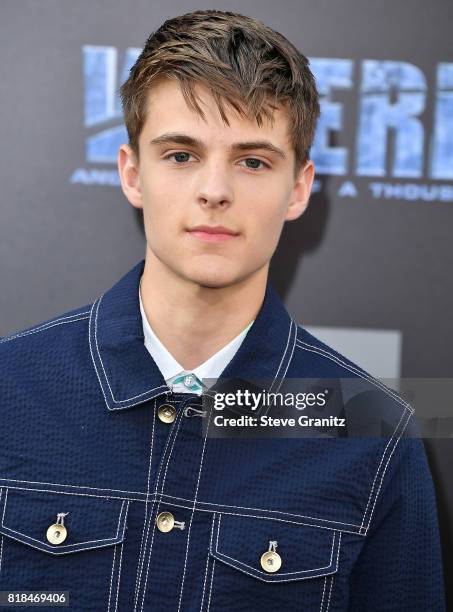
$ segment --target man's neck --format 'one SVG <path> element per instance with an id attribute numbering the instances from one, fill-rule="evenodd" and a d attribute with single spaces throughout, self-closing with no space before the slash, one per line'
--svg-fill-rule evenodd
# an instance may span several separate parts
<path id="1" fill-rule="evenodd" d="M 216 288 L 204 287 L 192 282 L 186 281 L 177 276 L 147 250 L 143 275 L 141 281 L 141 295 L 144 311 L 151 327 L 159 339 L 176 360 L 187 370 L 192 370 L 211 357 L 245 329 L 248 324 L 256 317 L 264 299 L 268 270 L 267 266 L 245 280 L 226 287 Z"/>

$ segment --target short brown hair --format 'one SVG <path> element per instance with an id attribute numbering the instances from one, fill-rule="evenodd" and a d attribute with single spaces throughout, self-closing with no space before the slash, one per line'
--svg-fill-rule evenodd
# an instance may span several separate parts
<path id="1" fill-rule="evenodd" d="M 160 76 L 178 80 L 187 105 L 204 119 L 204 112 L 198 104 L 193 85 L 198 82 L 206 86 L 214 97 L 223 121 L 229 125 L 222 102 L 230 104 L 240 115 L 255 119 L 260 127 L 263 115 L 273 122 L 272 110 L 281 105 L 288 107 L 291 139 L 295 153 L 295 173 L 308 159 L 320 110 L 315 80 L 306 57 L 282 35 L 255 19 L 235 13 L 216 10 L 198 10 L 165 21 L 158 30 L 151 34 L 125 82 L 120 89 L 124 115 L 130 145 L 137 157 L 139 152 L 138 140 L 146 119 L 147 95 L 151 86 Z"/>

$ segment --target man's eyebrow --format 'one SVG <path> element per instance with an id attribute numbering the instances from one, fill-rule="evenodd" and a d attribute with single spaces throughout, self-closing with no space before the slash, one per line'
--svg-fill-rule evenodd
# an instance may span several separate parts
<path id="1" fill-rule="evenodd" d="M 183 133 L 173 132 L 167 132 L 149 141 L 151 145 L 172 144 L 177 144 L 195 147 L 204 150 L 206 148 L 203 142 L 198 139 Z M 233 143 L 230 147 L 231 151 L 244 151 L 252 149 L 259 149 L 268 151 L 276 154 L 283 159 L 286 159 L 286 155 L 283 150 L 267 140 L 255 140 Z"/>

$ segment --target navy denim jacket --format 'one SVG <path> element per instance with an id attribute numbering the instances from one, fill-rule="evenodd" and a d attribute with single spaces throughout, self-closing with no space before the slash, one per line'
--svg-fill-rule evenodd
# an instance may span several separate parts
<path id="1" fill-rule="evenodd" d="M 269 611 L 443 611 L 443 585 L 435 495 L 421 439 L 402 436 L 414 412 L 399 396 L 373 382 L 395 413 L 395 427 L 387 438 L 363 441 L 339 439 L 219 439 L 203 436 L 202 418 L 195 418 L 201 400 L 193 394 L 172 394 L 145 347 L 138 298 L 138 287 L 144 264 L 143 260 L 92 304 L 0 340 L 1 402 L 0 455 L 0 590 L 69 591 L 70 610 L 262 612 Z M 307 377 L 357 377 L 370 380 L 369 375 L 294 323 L 269 282 L 263 304 L 254 324 L 222 376 L 274 380 Z M 263 571 L 259 558 L 276 540 L 283 565 L 274 573 Z M 46 537 L 48 527 L 64 519 L 66 540 L 55 544 Z M 176 523 L 169 532 L 156 529 L 156 515 L 170 512 Z M 171 423 L 157 419 L 157 409 L 165 403 L 176 408 L 176 416 Z"/>

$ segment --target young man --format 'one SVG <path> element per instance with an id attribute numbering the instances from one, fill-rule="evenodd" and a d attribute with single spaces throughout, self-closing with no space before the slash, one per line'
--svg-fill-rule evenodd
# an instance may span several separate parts
<path id="1" fill-rule="evenodd" d="M 120 146 L 118 164 L 123 192 L 133 207 L 143 208 L 147 257 L 92 303 L 0 341 L 2 379 L 0 453 L 0 591 L 45 591 L 67 599 L 72 610 L 236 611 L 442 611 L 443 587 L 434 491 L 421 440 L 403 436 L 414 412 L 400 397 L 300 327 L 290 317 L 268 280 L 269 264 L 284 224 L 301 216 L 307 207 L 315 171 L 309 153 L 319 112 L 318 94 L 307 61 L 283 36 L 249 17 L 217 11 L 199 11 L 167 21 L 150 37 L 121 91 L 130 144 Z M 224 438 L 209 436 L 206 422 L 214 418 L 211 404 L 203 402 L 204 379 L 263 380 L 263 390 L 274 392 L 293 379 L 352 379 L 372 386 L 394 423 L 386 438 L 349 439 L 339 436 Z"/>

